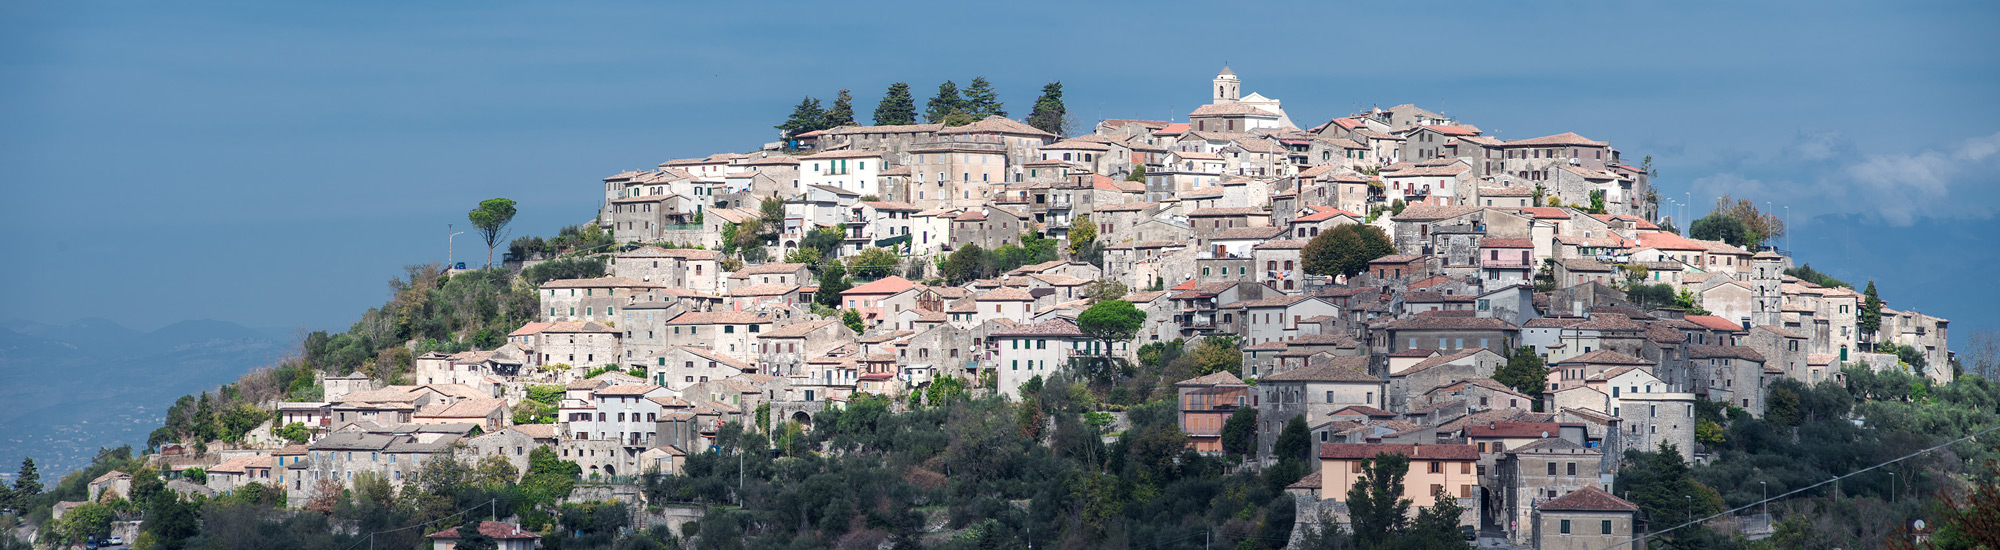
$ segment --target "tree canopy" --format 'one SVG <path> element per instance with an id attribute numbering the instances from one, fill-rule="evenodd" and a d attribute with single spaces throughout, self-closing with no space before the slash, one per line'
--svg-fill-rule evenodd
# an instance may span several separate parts
<path id="1" fill-rule="evenodd" d="M 926 103 L 925 121 L 935 124 L 940 123 L 950 126 L 959 126 L 973 122 L 966 112 L 966 106 L 955 82 L 948 80 L 940 85 L 937 94 Z"/>
<path id="2" fill-rule="evenodd" d="M 786 121 L 774 127 L 782 132 L 783 137 L 787 140 L 795 139 L 801 134 L 822 129 L 827 118 L 825 110 L 821 106 L 819 100 L 808 96 L 799 103 Z"/>
<path id="3" fill-rule="evenodd" d="M 1088 337 L 1101 341 L 1104 345 L 1103 352 L 1107 354 L 1112 352 L 1114 342 L 1130 342 L 1142 327 L 1147 315 L 1125 300 L 1114 299 L 1099 301 L 1078 316 L 1078 327 Z"/>
<path id="4" fill-rule="evenodd" d="M 1745 247 L 1753 247 L 1758 241 L 1740 219 L 1719 212 L 1715 212 L 1697 220 L 1689 227 L 1689 236 L 1695 239 L 1725 242 L 1734 246 Z"/>
<path id="5" fill-rule="evenodd" d="M 855 114 L 852 103 L 853 99 L 849 89 L 840 89 L 837 94 L 835 101 L 824 113 L 823 119 L 818 129 L 826 129 L 855 124 Z"/>
<path id="6" fill-rule="evenodd" d="M 999 101 L 997 94 L 988 81 L 983 76 L 974 78 L 963 92 L 963 98 L 962 109 L 968 117 L 976 121 L 991 116 L 1007 116 L 1003 102 Z"/>
<path id="7" fill-rule="evenodd" d="M 492 252 L 499 242 L 504 239 L 506 226 L 510 224 L 517 212 L 515 200 L 503 198 L 496 198 L 483 201 L 474 209 L 467 216 L 488 248 L 486 267 L 492 267 Z"/>
<path id="8" fill-rule="evenodd" d="M 1521 346 L 1508 355 L 1508 362 L 1494 371 L 1493 379 L 1529 396 L 1537 396 L 1545 391 L 1549 370 L 1540 356 L 1531 346 Z"/>
<path id="9" fill-rule="evenodd" d="M 874 112 L 872 117 L 874 125 L 901 125 L 914 124 L 916 120 L 916 110 L 909 84 L 902 82 L 898 82 L 889 86 Z"/>
<path id="10" fill-rule="evenodd" d="M 1309 241 L 1302 251 L 1303 268 L 1308 274 L 1323 275 L 1336 275 L 1349 278 L 1366 271 L 1368 262 L 1395 253 L 1395 248 L 1390 238 L 1377 227 L 1358 224 L 1348 224 L 1335 227 L 1320 234 Z"/>
<path id="11" fill-rule="evenodd" d="M 1058 81 L 1044 85 L 1040 96 L 1036 100 L 1032 110 L 1025 122 L 1032 127 L 1061 136 L 1065 135 L 1065 125 L 1067 114 L 1063 101 L 1062 84 Z"/>

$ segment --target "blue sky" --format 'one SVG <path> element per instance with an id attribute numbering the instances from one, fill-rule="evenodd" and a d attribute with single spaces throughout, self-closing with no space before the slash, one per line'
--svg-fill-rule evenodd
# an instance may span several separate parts
<path id="1" fill-rule="evenodd" d="M 801 97 L 852 89 L 864 117 L 889 83 L 906 80 L 925 98 L 944 80 L 988 76 L 1016 116 L 1025 115 L 1042 83 L 1063 80 L 1070 110 L 1081 119 L 1180 117 L 1207 98 L 1208 80 L 1226 61 L 1253 91 L 1279 99 L 1303 126 L 1366 107 L 1413 103 L 1462 118 L 1506 140 L 1570 131 L 1613 143 L 1633 161 L 1652 154 L 1664 193 L 1706 205 L 1723 192 L 1791 206 L 1794 249 L 1815 267 L 1857 282 L 1875 278 L 1894 305 L 1953 318 L 1956 331 L 2000 327 L 1993 220 L 2000 203 L 2000 6 L 1989 2 L 1481 3 L 1010 3 L 974 12 L 931 3 L 772 3 L 699 6 L 646 3 L 10 3 L 0 4 L 0 214 L 11 269 L 0 270 L 9 316 L 51 322 L 101 316 L 145 330 L 183 319 L 214 318 L 257 327 L 341 328 L 388 295 L 384 282 L 406 264 L 444 260 L 445 229 L 480 199 L 506 195 L 522 203 L 514 234 L 546 234 L 594 215 L 599 177 L 676 158 L 755 148 Z M 481 255 L 467 234 L 457 242 L 461 260 Z"/>

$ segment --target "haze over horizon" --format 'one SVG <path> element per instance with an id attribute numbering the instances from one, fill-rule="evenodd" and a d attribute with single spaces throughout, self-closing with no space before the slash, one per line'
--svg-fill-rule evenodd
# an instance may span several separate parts
<path id="1" fill-rule="evenodd" d="M 522 204 L 512 235 L 544 235 L 591 218 L 600 177 L 677 158 L 757 148 L 803 95 L 828 100 L 847 87 L 864 118 L 889 83 L 909 82 L 921 102 L 945 79 L 990 78 L 1015 117 L 1024 116 L 1043 82 L 1062 80 L 1069 109 L 1086 126 L 1101 117 L 1179 119 L 1207 98 L 1207 80 L 1227 62 L 1244 80 L 1244 91 L 1277 98 L 1303 127 L 1366 108 L 1411 103 L 1463 119 L 1504 140 L 1570 132 L 1613 143 L 1631 164 L 1652 155 L 1662 198 L 1693 199 L 1695 218 L 1722 192 L 1789 210 L 1797 259 L 1859 286 L 1874 278 L 1892 306 L 1947 317 L 1959 331 L 2000 328 L 2000 287 L 1976 284 L 2000 267 L 2000 249 L 1987 241 L 2000 192 L 2000 37 L 1989 31 L 2000 5 L 1970 2 L 1926 4 L 1801 3 L 1689 6 L 1454 4 L 1243 4 L 1259 20 L 1350 22 L 1233 38 L 1207 55 L 1164 45 L 1202 37 L 1161 32 L 1218 16 L 1214 4 L 1158 3 L 1145 10 L 1087 4 L 1014 4 L 993 14 L 918 4 L 866 4 L 807 17 L 746 17 L 727 6 L 497 4 L 472 9 L 402 4 L 277 5 L 227 2 L 166 5 L 85 3 L 0 5 L 0 178 L 8 188 L 0 219 L 15 268 L 2 271 L 12 318 L 55 324 L 100 317 L 144 332 L 189 319 L 219 319 L 277 334 L 294 328 L 341 330 L 389 295 L 384 283 L 408 264 L 444 261 L 446 224 L 467 225 L 464 213 L 482 199 L 505 195 Z M 458 261 L 483 262 L 483 247 L 467 233 L 455 242 Z M 918 14 L 989 21 L 918 25 Z M 1138 44 L 1162 44 L 1162 55 L 1144 57 Z M 1438 9 L 1460 17 L 1420 17 Z"/>

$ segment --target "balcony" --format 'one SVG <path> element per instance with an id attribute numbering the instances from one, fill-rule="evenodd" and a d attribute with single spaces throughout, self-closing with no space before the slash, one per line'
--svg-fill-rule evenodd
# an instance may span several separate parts
<path id="1" fill-rule="evenodd" d="M 1517 259 L 1483 259 L 1480 265 L 1482 268 L 1505 269 L 1527 269 L 1532 268 L 1532 264 L 1528 262 Z"/>

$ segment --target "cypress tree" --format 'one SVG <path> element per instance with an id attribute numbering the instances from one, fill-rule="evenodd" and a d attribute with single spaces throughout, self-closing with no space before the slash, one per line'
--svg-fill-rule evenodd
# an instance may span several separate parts
<path id="1" fill-rule="evenodd" d="M 825 111 L 823 121 L 818 129 L 824 129 L 847 125 L 854 125 L 855 121 L 850 90 L 843 89 L 838 92 L 836 99 L 830 108 Z"/>
<path id="2" fill-rule="evenodd" d="M 939 86 L 938 94 L 927 103 L 925 114 L 926 121 L 930 123 L 949 123 L 946 119 L 955 115 L 963 116 L 964 110 L 964 101 L 961 97 L 954 81 L 948 81 Z"/>
<path id="3" fill-rule="evenodd" d="M 890 85 L 874 112 L 872 117 L 874 125 L 906 125 L 915 123 L 916 111 L 908 83 L 899 82 Z"/>
<path id="4" fill-rule="evenodd" d="M 820 125 L 824 122 L 826 114 L 817 98 L 805 97 L 795 109 L 786 122 L 775 127 L 783 132 L 783 137 L 788 140 L 794 138 L 800 134 L 821 129 Z"/>
<path id="5" fill-rule="evenodd" d="M 1881 311 L 1883 307 L 1883 303 L 1879 298 L 1874 282 L 1870 280 L 1864 292 L 1864 300 L 1857 318 L 1857 326 L 1862 333 L 1873 336 L 1879 331 L 1881 320 Z"/>
<path id="6" fill-rule="evenodd" d="M 1058 81 L 1045 85 L 1042 91 L 1042 95 L 1037 99 L 1026 123 L 1031 126 L 1060 136 L 1064 134 L 1063 127 L 1067 114 L 1062 98 L 1062 84 Z"/>
<path id="7" fill-rule="evenodd" d="M 964 92 L 964 112 L 976 121 L 990 116 L 1000 116 L 1005 117 L 1007 114 L 991 85 L 984 77 L 975 77 Z"/>

